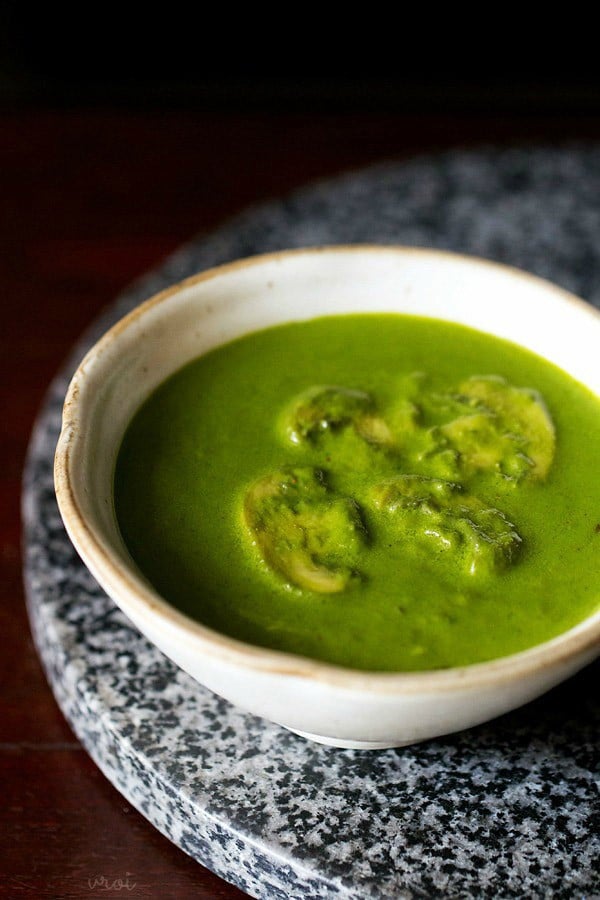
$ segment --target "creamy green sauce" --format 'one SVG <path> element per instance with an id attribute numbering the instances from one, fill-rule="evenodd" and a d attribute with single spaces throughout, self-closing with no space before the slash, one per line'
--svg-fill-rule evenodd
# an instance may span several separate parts
<path id="1" fill-rule="evenodd" d="M 115 512 L 126 546 L 146 577 L 171 604 L 210 627 L 244 641 L 358 669 L 389 671 L 427 670 L 478 662 L 517 652 L 561 633 L 600 607 L 600 400 L 556 367 L 517 346 L 461 326 L 418 317 L 374 314 L 328 317 L 276 327 L 241 338 L 188 364 L 157 389 L 135 416 L 123 440 L 115 472 Z"/>

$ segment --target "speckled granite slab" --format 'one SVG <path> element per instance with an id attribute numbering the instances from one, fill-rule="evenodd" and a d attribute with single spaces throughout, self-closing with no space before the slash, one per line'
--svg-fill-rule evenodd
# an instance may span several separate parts
<path id="1" fill-rule="evenodd" d="M 366 241 L 430 246 L 470 252 L 519 266 L 551 279 L 600 306 L 600 147 L 570 147 L 457 152 L 400 164 L 389 163 L 311 186 L 279 202 L 246 212 L 213 235 L 191 243 L 120 298 L 90 330 L 51 389 L 33 435 L 24 481 L 25 573 L 32 630 L 55 695 L 81 741 L 110 780 L 152 823 L 186 852 L 252 896 L 263 898 L 525 898 L 588 898 L 600 895 L 599 665 L 592 666 L 535 703 L 491 723 L 457 735 L 405 749 L 374 752 L 338 750 L 317 745 L 246 714 L 198 686 L 147 643 L 96 585 L 74 552 L 62 528 L 53 494 L 52 461 L 67 378 L 87 346 L 111 323 L 152 292 L 208 266 L 240 256 L 286 247 Z"/>

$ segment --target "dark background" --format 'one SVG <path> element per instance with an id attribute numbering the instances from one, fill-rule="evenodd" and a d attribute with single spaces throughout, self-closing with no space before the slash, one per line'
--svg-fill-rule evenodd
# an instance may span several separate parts
<path id="1" fill-rule="evenodd" d="M 525 8 L 487 7 L 462 14 L 454 8 L 340 6 L 338 10 L 303 5 L 278 7 L 161 4 L 154 7 L 138 4 L 44 4 L 39 7 L 13 0 L 0 2 L 0 101 L 5 108 L 101 106 L 142 109 L 184 109 L 208 112 L 330 113 L 359 112 L 407 114 L 510 115 L 592 116 L 600 112 L 600 76 L 593 24 L 564 5 L 534 20 Z"/>

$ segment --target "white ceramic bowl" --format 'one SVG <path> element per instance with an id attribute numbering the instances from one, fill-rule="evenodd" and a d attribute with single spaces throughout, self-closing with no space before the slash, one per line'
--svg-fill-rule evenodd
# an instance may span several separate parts
<path id="1" fill-rule="evenodd" d="M 63 427 L 56 454 L 55 477 L 59 507 L 72 542 L 99 583 L 134 623 L 166 655 L 205 686 L 243 708 L 320 742 L 343 747 L 374 748 L 405 745 L 473 726 L 526 703 L 588 664 L 600 651 L 600 612 L 556 638 L 526 651 L 486 663 L 441 671 L 383 674 L 351 670 L 245 644 L 188 619 L 161 598 L 136 568 L 121 540 L 113 511 L 112 482 L 115 459 L 125 428 L 139 405 L 159 383 L 189 360 L 230 339 L 273 324 L 325 314 L 366 311 L 389 311 L 413 313 L 451 320 L 512 340 L 552 361 L 600 395 L 600 316 L 591 306 L 544 281 L 514 269 L 450 253 L 399 247 L 354 246 L 299 250 L 254 257 L 207 271 L 151 298 L 111 329 L 85 357 L 73 379 L 65 402 Z"/>

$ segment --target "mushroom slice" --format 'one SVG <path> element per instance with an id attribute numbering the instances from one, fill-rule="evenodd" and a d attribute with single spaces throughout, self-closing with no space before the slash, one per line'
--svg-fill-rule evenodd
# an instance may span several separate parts
<path id="1" fill-rule="evenodd" d="M 243 508 L 245 521 L 267 566 L 291 584 L 302 589 L 319 593 L 339 593 L 359 579 L 355 564 L 360 547 L 366 542 L 366 532 L 358 506 L 352 498 L 338 495 L 329 489 L 322 470 L 307 467 L 286 467 L 266 475 L 255 482 L 246 493 Z"/>
<path id="2" fill-rule="evenodd" d="M 444 570 L 478 577 L 501 571 L 517 561 L 522 545 L 522 539 L 513 523 L 499 510 L 470 495 L 457 483 L 414 475 L 402 475 L 377 485 L 372 491 L 374 506 L 384 514 L 407 550 L 424 550 L 428 557 Z"/>
<path id="3" fill-rule="evenodd" d="M 368 392 L 337 386 L 314 386 L 296 398 L 286 416 L 285 427 L 287 435 L 292 442 L 297 444 L 307 441 L 314 441 L 325 432 L 333 432 L 352 426 L 360 436 L 369 443 L 384 445 L 392 441 L 391 432 L 384 420 L 377 413 L 374 401 Z"/>
<path id="4" fill-rule="evenodd" d="M 504 379 L 496 376 L 476 376 L 466 380 L 459 386 L 459 398 L 469 406 L 468 412 L 441 426 L 440 432 L 457 453 L 462 467 L 465 471 L 496 471 L 507 478 L 518 481 L 525 477 L 542 480 L 547 476 L 553 460 L 555 447 L 555 429 L 549 413 L 539 393 L 533 390 L 513 386 Z"/>

